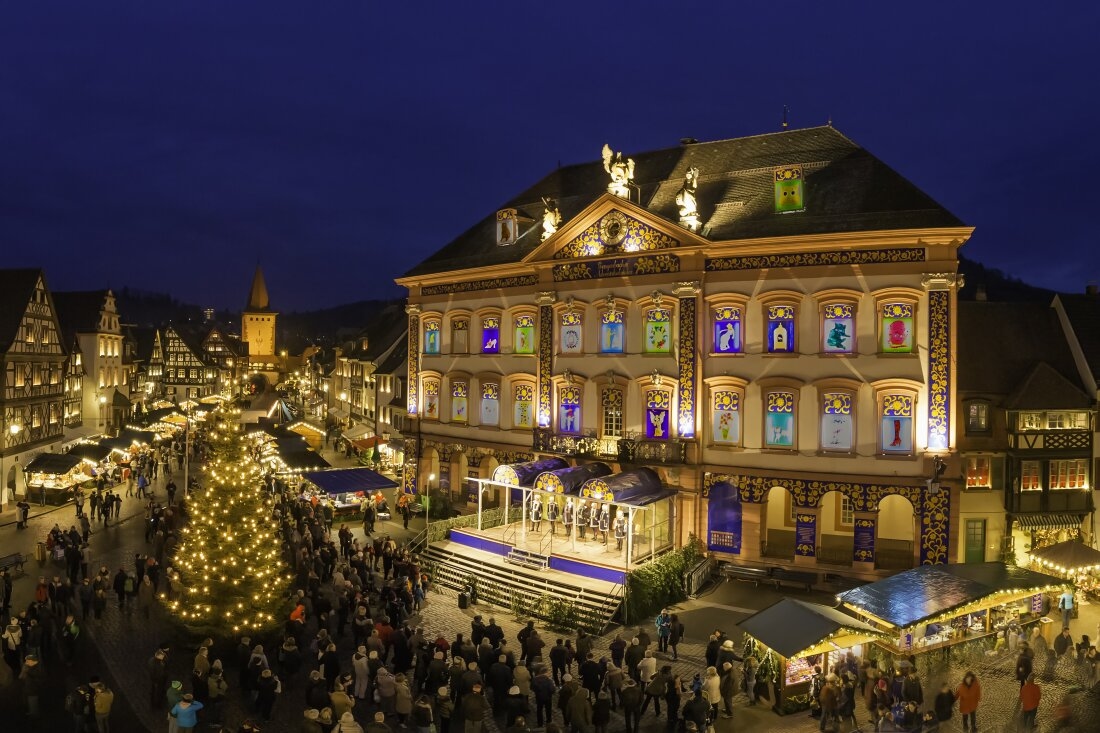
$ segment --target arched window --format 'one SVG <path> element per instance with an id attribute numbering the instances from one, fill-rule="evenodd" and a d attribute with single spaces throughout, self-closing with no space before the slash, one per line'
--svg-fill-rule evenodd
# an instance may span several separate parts
<path id="1" fill-rule="evenodd" d="M 795 432 L 796 428 L 795 411 L 796 404 L 794 392 L 779 390 L 765 392 L 765 407 L 764 446 L 768 448 L 789 449 L 795 447 Z"/>
<path id="2" fill-rule="evenodd" d="M 915 332 L 914 304 L 909 302 L 886 302 L 881 305 L 881 349 L 883 353 L 910 353 L 914 352 Z"/>
<path id="3" fill-rule="evenodd" d="M 464 423 L 468 422 L 468 392 L 469 384 L 465 381 L 451 381 L 451 422 Z"/>
<path id="4" fill-rule="evenodd" d="M 582 391 L 580 386 L 562 386 L 559 391 L 559 413 L 558 432 L 569 434 L 578 434 L 582 433 L 581 410 Z"/>
<path id="5" fill-rule="evenodd" d="M 484 382 L 481 386 L 480 424 L 484 426 L 498 426 L 500 415 L 500 383 Z"/>
<path id="6" fill-rule="evenodd" d="M 601 314 L 600 353 L 624 353 L 624 312 L 612 306 L 609 310 L 604 310 Z"/>
<path id="7" fill-rule="evenodd" d="M 500 347 L 500 318 L 496 316 L 482 318 L 482 345 L 481 352 L 485 354 L 495 354 L 499 353 Z"/>
<path id="8" fill-rule="evenodd" d="M 822 312 L 822 352 L 833 354 L 848 354 L 854 352 L 855 340 L 855 306 L 849 303 L 832 303 L 823 305 Z"/>
<path id="9" fill-rule="evenodd" d="M 560 324 L 560 353 L 565 354 L 583 354 L 583 317 L 580 312 L 573 310 L 566 310 L 561 313 Z"/>
<path id="10" fill-rule="evenodd" d="M 833 391 L 823 393 L 822 398 L 821 431 L 821 447 L 822 451 L 849 453 L 853 450 L 854 441 L 853 396 L 850 392 Z"/>
<path id="11" fill-rule="evenodd" d="M 741 441 L 741 394 L 734 390 L 717 390 L 712 393 L 712 439 L 715 444 L 722 445 L 739 445 Z"/>
<path id="12" fill-rule="evenodd" d="M 423 381 L 424 404 L 423 415 L 424 419 L 435 420 L 439 420 L 439 400 L 440 382 L 438 378 L 430 377 L 425 377 Z"/>
<path id="13" fill-rule="evenodd" d="M 441 335 L 440 331 L 441 323 L 438 318 L 427 318 L 423 320 L 424 328 L 424 348 L 423 353 L 429 355 L 435 355 L 440 354 Z"/>
<path id="14" fill-rule="evenodd" d="M 742 349 L 742 311 L 740 307 L 734 306 L 721 306 L 714 309 L 714 332 L 713 353 L 720 354 L 729 354 L 740 353 Z"/>
<path id="15" fill-rule="evenodd" d="M 514 354 L 531 354 L 535 353 L 535 342 L 536 338 L 535 319 L 535 315 L 519 315 L 514 318 Z"/>
<path id="16" fill-rule="evenodd" d="M 794 353 L 796 347 L 795 342 L 796 329 L 795 324 L 796 308 L 793 304 L 767 305 L 766 314 L 767 323 L 766 328 L 767 337 L 766 350 L 769 353 Z"/>
<path id="17" fill-rule="evenodd" d="M 601 403 L 601 418 L 600 433 L 602 438 L 609 439 L 621 438 L 623 434 L 623 390 L 613 387 L 609 387 L 602 390 Z"/>
<path id="18" fill-rule="evenodd" d="M 513 385 L 513 427 L 523 429 L 532 429 L 534 425 L 534 387 L 526 382 Z"/>
<path id="19" fill-rule="evenodd" d="M 671 349 L 671 309 L 657 307 L 645 310 L 645 353 L 669 353 Z"/>
<path id="20" fill-rule="evenodd" d="M 451 321 L 451 354 L 467 354 L 469 347 L 469 318 L 453 318 Z"/>
<path id="21" fill-rule="evenodd" d="M 646 410 L 645 433 L 647 440 L 668 440 L 670 436 L 670 416 L 671 396 L 669 390 L 655 388 L 646 390 Z"/>
<path id="22" fill-rule="evenodd" d="M 914 409 L 914 399 L 912 395 L 904 393 L 886 393 L 881 396 L 881 429 L 880 448 L 884 454 L 911 455 L 913 451 L 913 443 L 914 427 L 913 423 Z"/>

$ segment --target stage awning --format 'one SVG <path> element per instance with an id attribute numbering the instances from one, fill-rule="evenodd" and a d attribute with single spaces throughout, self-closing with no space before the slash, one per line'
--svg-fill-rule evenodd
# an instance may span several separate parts
<path id="1" fill-rule="evenodd" d="M 1075 529 L 1080 527 L 1082 522 L 1082 515 L 1069 514 L 1036 513 L 1016 515 L 1013 520 L 1022 529 L 1030 530 L 1043 528 L 1056 529 Z"/>
<path id="2" fill-rule="evenodd" d="M 397 487 L 397 483 L 385 476 L 367 468 L 351 468 L 303 473 L 304 477 L 329 494 L 341 494 L 346 493 L 369 492 Z"/>
<path id="3" fill-rule="evenodd" d="M 498 482 L 516 486 L 531 486 L 538 475 L 544 472 L 567 468 L 568 464 L 564 459 L 553 457 L 531 461 L 504 465 L 496 467 L 493 476 L 493 480 Z"/>
<path id="4" fill-rule="evenodd" d="M 1070 540 L 1033 550 L 1029 552 L 1031 558 L 1043 566 L 1063 573 L 1067 573 L 1085 570 L 1100 569 L 1100 550 L 1095 549 L 1077 540 Z"/>
<path id="5" fill-rule="evenodd" d="M 821 605 L 786 598 L 752 615 L 738 624 L 740 629 L 778 654 L 788 659 L 844 649 L 876 639 L 886 639 L 887 634 L 841 611 Z"/>
<path id="6" fill-rule="evenodd" d="M 98 463 L 108 456 L 112 450 L 110 446 L 99 444 L 79 444 L 74 446 L 69 450 L 68 454 L 84 460 L 92 461 L 94 463 Z"/>
<path id="7" fill-rule="evenodd" d="M 600 462 L 586 464 L 548 471 L 539 474 L 534 481 L 534 488 L 564 494 L 576 494 L 588 480 L 610 475 L 612 471 L 608 465 Z"/>
<path id="8" fill-rule="evenodd" d="M 27 472 L 55 475 L 64 475 L 80 464 L 83 459 L 79 456 L 69 454 L 41 453 L 29 462 L 24 469 Z"/>
<path id="9" fill-rule="evenodd" d="M 622 472 L 603 478 L 597 478 L 587 481 L 581 488 L 581 496 L 621 503 L 640 504 L 650 502 L 642 500 L 648 497 L 656 497 L 665 489 L 658 474 L 651 469 L 643 467 Z"/>
<path id="10" fill-rule="evenodd" d="M 838 599 L 851 610 L 899 628 L 909 628 L 954 611 L 961 613 L 981 609 L 987 601 L 999 604 L 1062 587 L 1066 582 L 1057 577 L 997 562 L 939 565 L 924 565 L 839 594 Z"/>

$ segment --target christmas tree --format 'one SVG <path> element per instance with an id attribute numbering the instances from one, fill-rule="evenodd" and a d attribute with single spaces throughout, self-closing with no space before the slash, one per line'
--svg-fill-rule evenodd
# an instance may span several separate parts
<path id="1" fill-rule="evenodd" d="M 223 636 L 245 632 L 254 633 L 271 629 L 281 622 L 279 612 L 287 596 L 291 576 L 280 555 L 281 542 L 272 512 L 272 501 L 262 487 L 262 469 L 248 454 L 239 425 L 232 422 L 236 411 L 225 411 L 212 416 L 213 427 L 208 433 L 211 458 L 204 467 L 204 488 L 188 496 L 188 524 L 184 528 L 172 561 L 176 574 L 177 597 L 169 600 L 161 596 L 170 612 L 194 633 Z"/>

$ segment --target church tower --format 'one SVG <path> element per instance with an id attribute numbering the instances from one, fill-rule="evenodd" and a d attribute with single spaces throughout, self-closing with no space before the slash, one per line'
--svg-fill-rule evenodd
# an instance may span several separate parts
<path id="1" fill-rule="evenodd" d="M 275 362 L 275 337 L 277 313 L 270 309 L 268 293 L 262 271 L 259 264 L 256 269 L 249 296 L 248 304 L 242 314 L 242 326 L 241 339 L 248 344 L 249 362 Z"/>

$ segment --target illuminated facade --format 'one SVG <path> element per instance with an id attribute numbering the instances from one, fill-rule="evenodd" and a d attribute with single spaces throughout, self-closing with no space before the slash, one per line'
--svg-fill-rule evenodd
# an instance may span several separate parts
<path id="1" fill-rule="evenodd" d="M 495 466 L 538 456 L 558 455 L 579 463 L 601 460 L 620 470 L 644 465 L 657 470 L 664 485 L 677 489 L 674 535 L 682 543 L 693 532 L 727 560 L 833 569 L 865 576 L 952 559 L 958 483 L 942 477 L 942 490 L 929 491 L 934 455 L 950 459 L 955 451 L 954 374 L 957 252 L 972 230 L 831 126 L 709 143 L 693 143 L 631 157 L 633 178 L 621 196 L 610 193 L 599 162 L 560 169 L 501 208 L 518 228 L 502 242 L 497 212 L 396 281 L 408 289 L 409 415 L 419 422 L 419 452 L 407 453 L 405 485 L 448 488 L 457 497 L 470 490 L 466 477 L 490 478 Z M 548 197 L 563 221 L 548 237 L 540 237 Z"/>
<path id="2" fill-rule="evenodd" d="M 54 292 L 54 300 L 61 326 L 67 338 L 75 338 L 79 346 L 84 374 L 82 389 L 82 413 L 87 427 L 93 432 L 110 432 L 122 426 L 130 414 L 130 375 L 124 360 L 124 340 L 114 294 L 109 290 Z"/>

